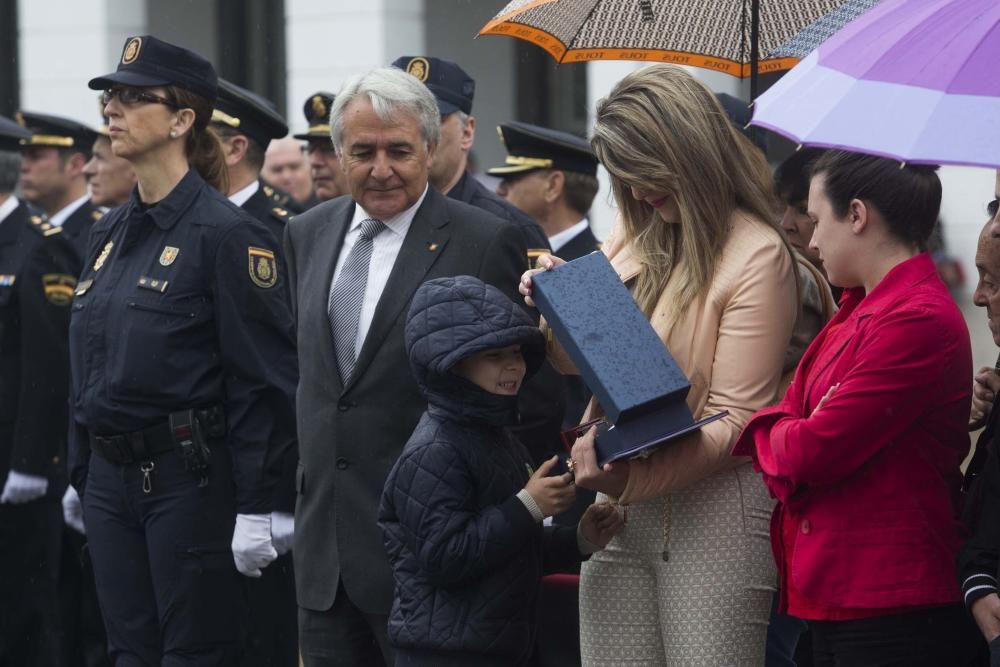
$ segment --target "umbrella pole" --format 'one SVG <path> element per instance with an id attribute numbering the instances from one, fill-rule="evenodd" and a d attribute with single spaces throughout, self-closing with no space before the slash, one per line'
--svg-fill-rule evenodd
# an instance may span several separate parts
<path id="1" fill-rule="evenodd" d="M 758 95 L 758 74 L 759 52 L 760 10 L 760 0 L 751 0 L 751 24 L 750 47 L 750 99 L 752 103 Z"/>

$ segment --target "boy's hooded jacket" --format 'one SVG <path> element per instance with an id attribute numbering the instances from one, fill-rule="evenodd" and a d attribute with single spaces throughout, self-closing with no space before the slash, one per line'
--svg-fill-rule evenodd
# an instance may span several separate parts
<path id="1" fill-rule="evenodd" d="M 580 561 L 574 528 L 543 528 L 516 496 L 531 475 L 528 452 L 505 427 L 517 422 L 516 397 L 496 396 L 449 372 L 458 361 L 483 351 L 520 344 L 530 376 L 544 360 L 544 338 L 527 314 L 497 289 L 467 275 L 428 281 L 415 292 L 404 333 L 412 370 L 429 406 L 386 481 L 378 517 L 394 576 L 395 592 L 388 630 L 391 643 L 414 664 L 520 664 L 529 659 L 543 562 L 563 564 Z"/>

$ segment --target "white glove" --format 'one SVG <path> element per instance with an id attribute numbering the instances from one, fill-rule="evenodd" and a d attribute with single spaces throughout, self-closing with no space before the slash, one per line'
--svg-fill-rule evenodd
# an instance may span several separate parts
<path id="1" fill-rule="evenodd" d="M 292 545 L 294 532 L 294 515 L 282 512 L 274 512 L 271 516 L 271 538 L 278 555 L 284 555 L 292 549 Z"/>
<path id="2" fill-rule="evenodd" d="M 255 578 L 261 576 L 261 568 L 265 567 L 277 557 L 277 553 L 272 544 L 271 533 L 271 514 L 237 514 L 235 527 L 231 546 L 236 567 L 241 574 Z"/>
<path id="3" fill-rule="evenodd" d="M 0 503 L 19 504 L 26 503 L 38 499 L 45 495 L 48 489 L 48 479 L 45 477 L 20 473 L 13 469 L 9 471 L 3 491 L 0 495 Z"/>
<path id="4" fill-rule="evenodd" d="M 86 532 L 83 520 L 82 505 L 77 492 L 71 484 L 64 494 L 62 500 L 63 515 L 65 524 L 81 534 L 85 536 Z"/>

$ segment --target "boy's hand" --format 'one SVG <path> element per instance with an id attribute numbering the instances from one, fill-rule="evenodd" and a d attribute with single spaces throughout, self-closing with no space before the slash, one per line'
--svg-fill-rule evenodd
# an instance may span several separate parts
<path id="1" fill-rule="evenodd" d="M 604 548 L 614 536 L 621 532 L 624 526 L 623 520 L 616 506 L 609 503 L 596 503 L 589 506 L 580 520 L 580 531 L 585 540 L 594 546 Z"/>
<path id="2" fill-rule="evenodd" d="M 544 516 L 553 516 L 568 510 L 575 500 L 575 487 L 572 482 L 572 475 L 568 473 L 556 476 L 546 476 L 559 459 L 559 456 L 553 456 L 539 467 L 531 477 L 524 488 L 531 496 Z"/>

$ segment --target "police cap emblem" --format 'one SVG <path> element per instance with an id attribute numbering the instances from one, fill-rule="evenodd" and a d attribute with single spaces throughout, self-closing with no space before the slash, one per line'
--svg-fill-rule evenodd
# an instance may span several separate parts
<path id="1" fill-rule="evenodd" d="M 422 82 L 426 82 L 428 78 L 430 69 L 428 61 L 422 57 L 415 57 L 409 61 L 406 68 L 406 72 L 413 76 Z"/>
<path id="2" fill-rule="evenodd" d="M 274 254 L 271 250 L 248 246 L 249 274 L 252 282 L 259 287 L 264 288 L 271 288 L 277 283 L 277 268 Z"/>
<path id="3" fill-rule="evenodd" d="M 311 102 L 313 114 L 314 118 L 325 118 L 328 114 L 325 101 L 321 95 L 314 95 Z"/>
<path id="4" fill-rule="evenodd" d="M 133 63 L 137 58 L 141 49 L 142 41 L 141 37 L 134 37 L 128 41 L 123 52 L 121 63 L 127 65 Z"/>

